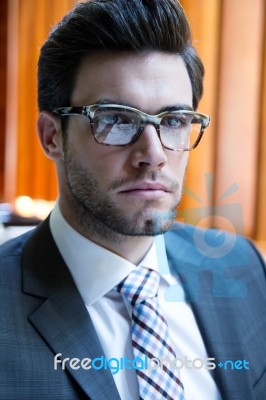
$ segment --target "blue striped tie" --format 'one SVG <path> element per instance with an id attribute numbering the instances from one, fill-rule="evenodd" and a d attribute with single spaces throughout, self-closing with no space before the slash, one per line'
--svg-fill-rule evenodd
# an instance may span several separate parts
<path id="1" fill-rule="evenodd" d="M 132 343 L 135 358 L 144 360 L 145 356 L 151 359 L 167 360 L 167 362 L 163 362 L 161 368 L 160 365 L 151 371 L 144 369 L 137 369 L 137 373 L 139 385 L 140 400 L 153 400 L 157 399 L 180 400 L 184 400 L 184 389 L 177 372 L 170 364 L 175 360 L 176 356 L 171 344 L 167 323 L 161 313 L 157 298 L 160 276 L 158 272 L 147 268 L 140 267 L 133 270 L 117 287 L 117 291 L 121 293 L 132 305 Z M 150 361 L 154 366 L 154 361 Z"/>

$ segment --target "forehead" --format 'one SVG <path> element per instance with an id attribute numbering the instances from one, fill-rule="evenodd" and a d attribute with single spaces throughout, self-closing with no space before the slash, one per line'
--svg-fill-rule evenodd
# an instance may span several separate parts
<path id="1" fill-rule="evenodd" d="M 148 52 L 142 53 L 124 52 L 120 53 L 100 52 L 85 59 L 78 70 L 76 81 L 72 96 L 72 106 L 82 106 L 92 104 L 106 98 L 111 99 L 117 103 L 126 103 L 147 112 L 156 112 L 162 108 L 179 104 L 185 104 L 192 107 L 192 88 L 186 67 L 181 57 L 177 55 L 160 52 Z"/>

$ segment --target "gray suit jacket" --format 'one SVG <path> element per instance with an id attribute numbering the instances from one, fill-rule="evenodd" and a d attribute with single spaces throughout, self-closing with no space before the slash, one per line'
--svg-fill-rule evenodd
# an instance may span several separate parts
<path id="1" fill-rule="evenodd" d="M 51 235 L 47 219 L 33 232 L 25 234 L 2 245 L 0 251 L 0 400 L 72 400 L 76 399 L 115 400 L 120 399 L 110 370 L 60 369 L 54 370 L 54 355 L 62 352 L 62 358 L 96 358 L 104 354 L 92 322 L 85 306 Z M 207 349 L 209 357 L 214 357 L 217 365 L 212 372 L 224 400 L 266 400 L 266 281 L 263 261 L 251 243 L 241 237 L 233 238 L 226 234 L 223 238 L 229 249 L 217 256 L 221 248 L 215 233 L 200 231 L 197 237 L 205 237 L 203 242 L 195 240 L 195 229 L 190 226 L 181 226 L 165 235 L 167 256 L 170 267 L 178 273 L 182 282 L 187 298 L 190 302 Z M 169 301 L 175 301 L 175 288 L 171 287 L 165 295 Z M 238 360 L 247 360 L 250 369 L 240 368 L 241 364 L 232 364 Z M 207 256 L 203 248 L 207 244 Z"/>

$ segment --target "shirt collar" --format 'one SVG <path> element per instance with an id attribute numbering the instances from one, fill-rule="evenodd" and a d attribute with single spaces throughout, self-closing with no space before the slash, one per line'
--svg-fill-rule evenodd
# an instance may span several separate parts
<path id="1" fill-rule="evenodd" d="M 50 227 L 52 235 L 61 254 L 69 270 L 86 305 L 91 305 L 112 289 L 132 271 L 136 266 L 130 262 L 116 254 L 98 245 L 80 234 L 70 226 L 64 218 L 60 210 L 58 202 L 57 201 L 50 217 Z M 150 249 L 138 266 L 145 266 L 164 274 L 167 280 L 168 273 L 167 269 L 168 265 L 165 252 L 164 239 L 162 235 L 156 237 Z"/>

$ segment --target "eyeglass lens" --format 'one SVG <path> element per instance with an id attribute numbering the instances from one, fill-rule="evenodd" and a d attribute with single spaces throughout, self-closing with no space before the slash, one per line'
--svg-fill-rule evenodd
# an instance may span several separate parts
<path id="1" fill-rule="evenodd" d="M 93 121 L 93 130 L 96 141 L 100 143 L 112 145 L 125 145 L 134 141 L 142 128 L 144 122 L 141 115 L 135 111 L 123 109 L 114 109 L 102 108 L 95 111 Z M 199 135 L 201 128 L 201 119 L 192 114 L 174 113 L 170 113 L 162 117 L 160 124 L 160 137 L 163 145 L 171 149 L 188 149 L 195 143 Z"/>

